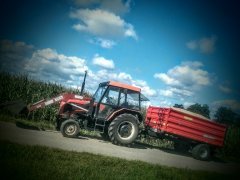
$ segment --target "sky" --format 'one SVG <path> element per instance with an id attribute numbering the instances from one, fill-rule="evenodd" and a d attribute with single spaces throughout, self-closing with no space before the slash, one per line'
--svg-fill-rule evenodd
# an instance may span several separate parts
<path id="1" fill-rule="evenodd" d="M 182 104 L 186 107 L 195 103 L 208 104 L 213 113 L 220 106 L 231 107 L 235 112 L 240 112 L 240 101 L 239 42 L 240 22 L 238 18 L 240 14 L 240 7 L 236 1 L 228 1 L 214 0 L 208 1 L 172 0 L 165 1 L 121 0 L 41 0 L 31 1 L 25 0 L 21 1 L 3 0 L 0 7 L 0 71 L 6 71 L 12 73 L 24 73 L 37 80 L 59 83 L 67 87 L 80 88 L 85 70 L 89 71 L 86 83 L 86 89 L 93 93 L 100 82 L 112 80 L 130 84 L 141 88 L 143 94 L 150 99 L 149 104 L 159 106 L 169 107 L 175 104 Z"/>

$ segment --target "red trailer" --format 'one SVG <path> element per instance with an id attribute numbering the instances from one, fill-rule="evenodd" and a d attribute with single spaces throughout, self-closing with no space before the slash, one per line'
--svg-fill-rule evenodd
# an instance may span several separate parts
<path id="1" fill-rule="evenodd" d="M 147 111 L 145 122 L 145 126 L 149 134 L 174 140 L 174 147 L 179 150 L 191 150 L 194 157 L 198 159 L 205 160 L 209 159 L 211 152 L 217 148 L 223 147 L 227 127 L 223 124 L 217 123 L 203 116 L 182 109 L 176 108 L 166 108 L 156 107 L 150 106 Z"/>

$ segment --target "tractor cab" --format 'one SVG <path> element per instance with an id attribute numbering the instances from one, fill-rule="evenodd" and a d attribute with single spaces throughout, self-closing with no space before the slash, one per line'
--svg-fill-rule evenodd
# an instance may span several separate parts
<path id="1" fill-rule="evenodd" d="M 126 109 L 132 111 L 140 111 L 141 109 L 141 102 L 142 100 L 146 100 L 148 99 L 141 94 L 141 90 L 140 88 L 113 81 L 109 81 L 109 82 L 100 83 L 99 87 L 98 88 L 93 97 L 94 104 L 96 105 L 94 111 L 93 110 L 93 115 L 95 118 L 99 118 L 109 120 L 110 116 L 114 111 Z"/>

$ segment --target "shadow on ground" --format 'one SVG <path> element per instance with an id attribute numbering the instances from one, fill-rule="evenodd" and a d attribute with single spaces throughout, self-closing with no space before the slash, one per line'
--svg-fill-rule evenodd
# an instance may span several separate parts
<path id="1" fill-rule="evenodd" d="M 134 142 L 134 143 L 130 145 L 126 145 L 126 147 L 130 148 L 139 149 L 157 149 L 171 154 L 180 155 L 178 156 L 192 157 L 192 156 L 191 152 L 184 152 L 175 150 L 170 148 L 160 147 L 144 143 L 140 142 Z M 108 137 L 103 137 L 96 135 L 88 135 L 80 133 L 76 138 L 76 139 L 80 139 L 84 140 L 93 139 L 99 140 L 100 141 L 98 142 L 111 144 L 111 143 Z M 16 122 L 16 126 L 20 128 L 34 130 L 46 130 L 35 126 L 25 124 L 21 122 Z M 221 163 L 226 163 L 225 161 L 218 157 L 214 156 L 209 160 L 209 161 Z"/>
<path id="2" fill-rule="evenodd" d="M 126 145 L 126 147 L 130 148 L 139 149 L 157 149 L 161 151 L 167 152 L 168 153 L 177 155 L 182 156 L 189 157 L 193 158 L 191 152 L 186 152 L 178 151 L 174 149 L 170 148 L 160 147 L 144 143 L 140 142 L 134 142 L 134 143 L 130 145 Z M 81 137 L 87 137 L 87 138 L 99 140 L 99 142 L 106 143 L 111 143 L 109 139 L 109 138 L 104 137 L 100 137 L 96 135 L 81 135 Z M 214 156 L 208 161 L 211 162 L 226 163 L 225 161 L 218 157 Z"/>
<path id="3" fill-rule="evenodd" d="M 45 129 L 41 129 L 35 126 L 25 124 L 25 123 L 20 122 L 16 122 L 16 126 L 20 128 L 34 130 L 43 130 Z"/>

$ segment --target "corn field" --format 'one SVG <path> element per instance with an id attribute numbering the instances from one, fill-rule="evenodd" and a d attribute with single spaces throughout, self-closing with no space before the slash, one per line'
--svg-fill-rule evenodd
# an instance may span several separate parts
<path id="1" fill-rule="evenodd" d="M 32 79 L 26 75 L 14 75 L 6 73 L 1 72 L 0 75 L 0 104 L 3 103 L 11 101 L 21 100 L 27 104 L 35 103 L 36 102 L 42 99 L 46 98 L 50 98 L 55 96 L 61 93 L 66 92 L 74 93 L 78 94 L 80 92 L 77 90 L 73 89 L 64 87 L 61 85 L 54 83 L 49 83 L 38 81 Z M 32 113 L 31 113 L 29 118 L 33 120 L 46 120 L 52 122 L 54 122 L 56 113 L 58 109 L 58 105 L 53 105 L 36 111 Z"/>

